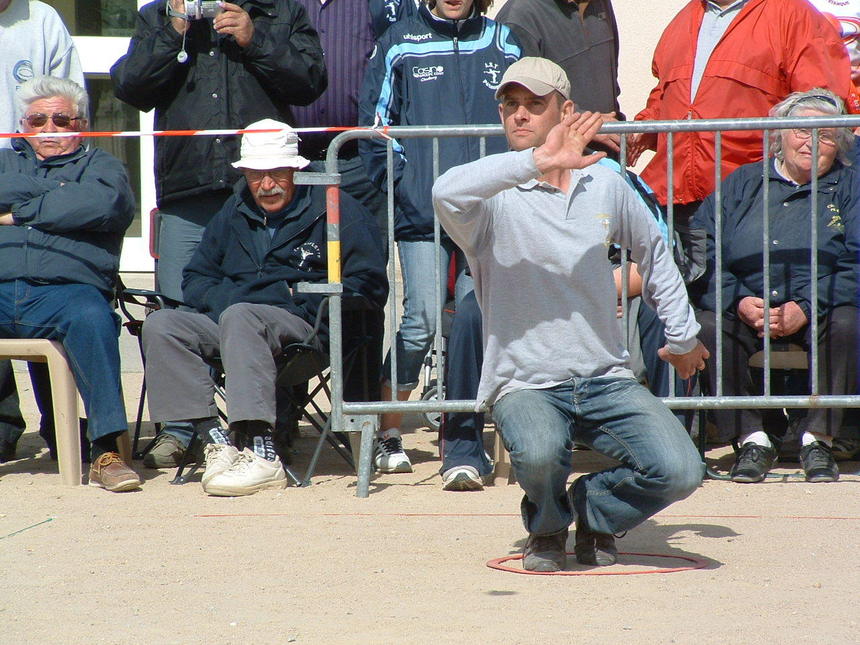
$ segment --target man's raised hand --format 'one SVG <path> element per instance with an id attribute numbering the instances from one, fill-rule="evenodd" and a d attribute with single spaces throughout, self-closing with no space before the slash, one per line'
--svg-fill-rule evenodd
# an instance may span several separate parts
<path id="1" fill-rule="evenodd" d="M 594 164 L 607 155 L 603 152 L 595 152 L 587 155 L 583 154 L 586 147 L 603 125 L 603 119 L 601 113 L 584 112 L 571 114 L 562 118 L 562 121 L 550 130 L 544 143 L 534 150 L 534 158 L 537 168 L 542 174 L 557 169 L 582 169 Z"/>

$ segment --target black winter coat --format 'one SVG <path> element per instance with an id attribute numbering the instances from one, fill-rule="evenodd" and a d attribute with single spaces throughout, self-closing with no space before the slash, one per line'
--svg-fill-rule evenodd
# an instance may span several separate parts
<path id="1" fill-rule="evenodd" d="M 293 313 L 313 325 L 323 295 L 295 292 L 298 282 L 327 282 L 326 197 L 323 187 L 298 186 L 283 220 L 271 238 L 267 227 L 267 217 L 254 201 L 243 178 L 237 184 L 234 194 L 206 227 L 202 240 L 184 272 L 182 288 L 185 302 L 217 322 L 221 313 L 231 305 L 244 302 L 277 306 Z M 372 217 L 359 202 L 341 191 L 340 196 L 340 225 L 343 294 L 360 294 L 380 308 L 384 307 L 388 292 L 384 257 Z M 327 325 L 322 324 L 319 337 L 326 343 L 328 335 Z"/>
<path id="2" fill-rule="evenodd" d="M 320 96 L 326 88 L 326 73 L 319 39 L 302 6 L 290 0 L 235 0 L 253 19 L 254 33 L 251 45 L 242 50 L 232 37 L 218 36 L 207 19 L 193 21 L 186 35 L 185 44 L 188 60 L 182 64 L 177 59 L 184 39 L 173 28 L 165 11 L 166 0 L 157 0 L 141 8 L 128 52 L 113 65 L 110 71 L 116 97 L 145 112 L 154 109 L 156 130 L 239 129 L 264 118 L 273 118 L 292 124 L 290 105 L 307 105 Z M 239 157 L 239 140 L 237 136 L 156 137 L 155 172 L 158 204 L 217 190 L 229 190 L 241 175 L 229 164 Z"/>
<path id="3" fill-rule="evenodd" d="M 22 139 L 13 139 L 13 148 L 0 150 L 0 212 L 11 212 L 16 226 L 0 226 L 0 281 L 22 279 L 48 284 L 80 283 L 95 286 L 109 299 L 113 297 L 124 233 L 133 220 L 134 198 L 124 167 L 118 159 L 100 149 L 81 147 L 69 154 L 39 160 L 29 143 Z"/>

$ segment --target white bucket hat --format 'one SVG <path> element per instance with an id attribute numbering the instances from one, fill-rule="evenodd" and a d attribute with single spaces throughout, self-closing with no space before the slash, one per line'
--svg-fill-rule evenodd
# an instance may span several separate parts
<path id="1" fill-rule="evenodd" d="M 278 129 L 280 132 L 254 133 L 245 133 L 242 137 L 240 153 L 240 159 L 231 165 L 236 169 L 269 170 L 276 168 L 287 167 L 302 169 L 311 162 L 298 154 L 298 136 L 290 125 L 271 119 L 264 119 L 248 125 L 245 129 L 251 130 L 262 129 Z"/>

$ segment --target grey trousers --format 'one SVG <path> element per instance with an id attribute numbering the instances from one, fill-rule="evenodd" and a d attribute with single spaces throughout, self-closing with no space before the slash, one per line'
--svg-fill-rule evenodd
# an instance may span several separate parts
<path id="1" fill-rule="evenodd" d="M 160 310 L 147 317 L 143 327 L 143 345 L 146 358 L 145 375 L 151 420 L 155 422 L 182 421 L 216 416 L 218 412 L 214 398 L 214 383 L 210 367 L 224 370 L 228 418 L 230 423 L 241 421 L 264 421 L 274 428 L 276 417 L 275 381 L 277 374 L 276 362 L 284 346 L 292 342 L 304 340 L 313 328 L 302 319 L 280 308 L 268 305 L 239 303 L 226 308 L 217 324 L 204 314 L 177 310 Z"/>

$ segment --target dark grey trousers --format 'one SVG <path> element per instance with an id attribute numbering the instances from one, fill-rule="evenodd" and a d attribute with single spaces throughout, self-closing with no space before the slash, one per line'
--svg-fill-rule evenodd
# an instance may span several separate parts
<path id="1" fill-rule="evenodd" d="M 284 346 L 292 342 L 304 340 L 313 328 L 302 319 L 280 308 L 268 305 L 239 303 L 226 308 L 217 324 L 204 314 L 175 310 L 160 310 L 147 317 L 143 327 L 143 343 L 146 360 L 145 375 L 151 419 L 156 422 L 182 421 L 217 416 L 217 410 L 214 398 L 214 383 L 210 367 L 224 370 L 228 421 L 264 421 L 274 428 L 276 417 L 275 381 L 277 374 L 276 362 Z"/>

